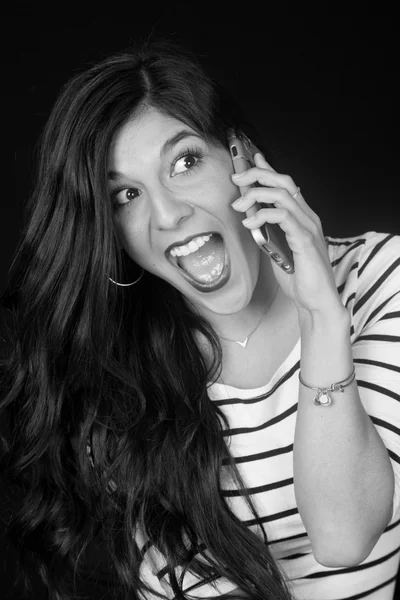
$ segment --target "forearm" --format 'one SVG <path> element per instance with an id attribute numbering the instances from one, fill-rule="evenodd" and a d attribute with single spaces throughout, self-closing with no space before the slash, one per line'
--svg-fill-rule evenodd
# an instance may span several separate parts
<path id="1" fill-rule="evenodd" d="M 387 451 L 371 420 L 365 411 L 360 400 L 357 384 L 355 380 L 341 392 L 329 392 L 333 403 L 327 407 L 313 405 L 313 398 L 317 392 L 300 384 L 294 446 L 294 477 L 295 493 L 299 511 L 310 538 L 316 558 L 329 566 L 344 566 L 359 562 L 368 556 L 391 516 L 394 487 L 394 476 Z M 346 310 L 341 317 L 326 319 L 321 317 L 300 319 L 301 333 L 301 374 L 304 381 L 314 387 L 326 387 L 349 376 L 353 368 L 348 315 Z"/>

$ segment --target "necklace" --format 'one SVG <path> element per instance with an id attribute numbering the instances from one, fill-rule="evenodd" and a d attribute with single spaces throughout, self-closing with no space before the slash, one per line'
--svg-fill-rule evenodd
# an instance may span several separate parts
<path id="1" fill-rule="evenodd" d="M 249 339 L 253 333 L 257 330 L 264 318 L 269 308 L 270 308 L 276 297 L 279 289 L 279 285 L 277 285 L 277 288 L 274 295 L 272 299 L 268 305 L 260 320 L 256 325 L 252 331 L 250 331 L 250 332 L 243 342 L 242 342 L 238 340 L 233 340 L 220 335 L 219 337 L 223 339 L 228 341 L 237 343 L 238 344 L 244 348 L 246 347 Z"/>

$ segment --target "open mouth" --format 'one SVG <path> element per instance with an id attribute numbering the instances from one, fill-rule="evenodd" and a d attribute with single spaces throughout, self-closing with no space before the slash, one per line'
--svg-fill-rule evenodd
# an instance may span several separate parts
<path id="1" fill-rule="evenodd" d="M 228 280 L 230 276 L 230 263 L 226 245 L 222 237 L 219 233 L 214 232 L 200 237 L 204 237 L 201 246 L 196 249 L 193 247 L 188 254 L 174 256 L 169 251 L 167 257 L 171 264 L 177 268 L 184 279 L 193 287 L 199 291 L 204 292 L 211 292 L 220 289 Z M 180 247 L 175 251 L 180 253 Z"/>

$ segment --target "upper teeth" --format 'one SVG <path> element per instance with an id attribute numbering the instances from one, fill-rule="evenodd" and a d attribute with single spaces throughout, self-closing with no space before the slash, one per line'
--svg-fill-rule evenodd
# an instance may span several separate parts
<path id="1" fill-rule="evenodd" d="M 195 252 L 202 246 L 211 238 L 212 234 L 208 234 L 210 235 L 199 236 L 191 240 L 188 244 L 180 246 L 176 246 L 170 250 L 170 254 L 175 257 L 176 256 L 185 256 L 191 253 Z"/>

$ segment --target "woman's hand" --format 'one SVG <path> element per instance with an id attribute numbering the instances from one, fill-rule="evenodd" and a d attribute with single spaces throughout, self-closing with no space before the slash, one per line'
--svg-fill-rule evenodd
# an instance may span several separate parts
<path id="1" fill-rule="evenodd" d="M 300 192 L 293 198 L 298 188 L 290 176 L 279 174 L 269 165 L 261 154 L 255 154 L 255 166 L 239 176 L 231 176 L 237 186 L 247 186 L 257 182 L 264 187 L 254 187 L 244 194 L 239 205 L 233 208 L 238 211 L 245 212 L 256 202 L 263 203 L 273 203 L 277 208 L 262 208 L 243 225 L 252 230 L 264 224 L 277 223 L 285 233 L 288 244 L 293 253 L 295 272 L 288 274 L 272 261 L 272 265 L 275 276 L 284 293 L 295 303 L 300 315 L 317 313 L 328 317 L 344 313 L 345 309 L 339 297 L 320 220 L 317 214 L 308 206 Z"/>

